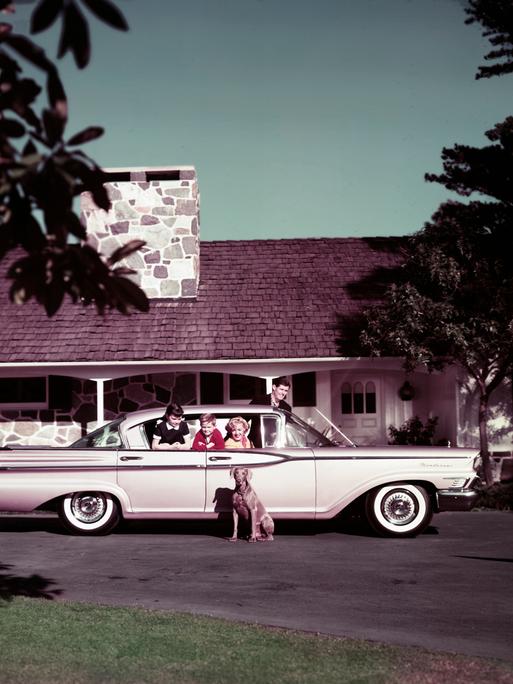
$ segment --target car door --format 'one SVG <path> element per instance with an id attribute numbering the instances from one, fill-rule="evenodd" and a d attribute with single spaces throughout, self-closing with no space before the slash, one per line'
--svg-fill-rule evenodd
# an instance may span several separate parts
<path id="1" fill-rule="evenodd" d="M 149 449 L 123 449 L 118 451 L 118 484 L 127 492 L 133 513 L 143 513 L 159 515 L 168 513 L 191 515 L 203 514 L 205 507 L 206 452 L 171 450 L 173 451 L 153 451 Z"/>
<path id="2" fill-rule="evenodd" d="M 252 470 L 251 483 L 257 494 L 270 513 L 282 518 L 306 518 L 315 516 L 315 465 L 312 448 L 273 446 L 285 443 L 285 429 L 278 415 L 261 415 L 263 440 L 263 449 L 225 449 L 206 453 L 206 497 L 205 512 L 211 514 L 231 511 L 234 482 L 230 475 L 230 470 L 234 467 L 246 467 Z"/>

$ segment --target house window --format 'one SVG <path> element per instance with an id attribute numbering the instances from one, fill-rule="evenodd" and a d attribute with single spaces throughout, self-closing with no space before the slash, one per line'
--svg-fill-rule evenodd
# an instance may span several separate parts
<path id="1" fill-rule="evenodd" d="M 224 379 L 222 373 L 202 372 L 200 375 L 200 390 L 201 404 L 224 404 Z"/>
<path id="2" fill-rule="evenodd" d="M 341 414 L 372 414 L 376 413 L 376 390 L 375 383 L 371 381 L 364 383 L 359 381 L 352 384 L 348 382 L 343 383 L 341 390 Z"/>
<path id="3" fill-rule="evenodd" d="M 255 397 L 261 396 L 266 394 L 266 389 L 265 380 L 261 378 L 250 376 L 233 374 L 229 376 L 229 396 L 231 401 L 244 401 L 253 399 Z"/>
<path id="4" fill-rule="evenodd" d="M 46 377 L 29 377 L 25 378 L 0 378 L 0 405 L 12 407 L 18 406 L 28 408 L 46 408 L 48 403 L 48 386 Z"/>
<path id="5" fill-rule="evenodd" d="M 370 381 L 365 384 L 365 413 L 376 413 L 376 388 L 374 382 Z"/>
<path id="6" fill-rule="evenodd" d="M 350 414 L 353 412 L 352 408 L 353 404 L 352 397 L 352 386 L 348 383 L 343 383 L 341 391 L 341 414 Z"/>
<path id="7" fill-rule="evenodd" d="M 307 407 L 316 406 L 316 376 L 315 372 L 306 372 L 293 375 L 292 380 L 293 400 L 294 406 L 301 407 Z"/>

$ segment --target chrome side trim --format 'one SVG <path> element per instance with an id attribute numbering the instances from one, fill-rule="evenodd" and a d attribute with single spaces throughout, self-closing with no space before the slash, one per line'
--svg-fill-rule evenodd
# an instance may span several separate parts
<path id="1" fill-rule="evenodd" d="M 14 465 L 0 466 L 0 472 L 55 472 L 78 471 L 105 471 L 130 468 L 156 470 L 195 469 L 199 466 L 195 464 L 188 465 L 184 464 L 174 465 L 167 464 L 157 465 L 146 465 L 142 462 L 136 465 L 113 464 L 105 465 L 96 464 L 50 465 Z M 320 462 L 335 461 L 359 461 L 384 460 L 384 456 L 358 456 L 354 454 L 355 450 L 350 449 L 351 455 L 341 456 L 315 457 L 308 448 L 309 453 L 304 456 L 294 455 L 284 455 L 259 451 L 275 458 L 274 462 L 245 462 L 243 467 L 254 468 L 281 464 L 285 462 L 304 461 L 316 461 Z M 213 465 L 212 461 L 217 457 L 209 457 L 209 468 L 227 467 L 226 460 L 242 453 L 234 450 L 231 456 L 220 457 L 224 462 Z M 386 456 L 387 460 L 412 461 L 419 459 L 415 456 L 395 456 Z M 124 462 L 137 460 L 144 461 L 144 456 L 131 456 L 123 454 L 119 459 Z M 449 464 L 420 464 L 431 469 L 426 472 L 432 473 L 434 468 L 450 468 Z M 443 460 L 461 461 L 467 457 L 449 456 L 444 456 Z M 441 459 L 441 456 L 432 456 L 433 460 Z M 426 459 L 425 454 L 421 458 Z"/>
<path id="2" fill-rule="evenodd" d="M 17 473 L 59 472 L 110 471 L 117 472 L 127 470 L 140 470 L 144 469 L 151 470 L 183 470 L 190 469 L 205 468 L 205 466 L 197 464 L 169 466 L 163 465 L 148 466 L 132 464 L 119 466 L 115 465 L 103 466 L 56 466 L 40 467 L 20 466 L 0 468 L 0 471 L 12 473 Z"/>

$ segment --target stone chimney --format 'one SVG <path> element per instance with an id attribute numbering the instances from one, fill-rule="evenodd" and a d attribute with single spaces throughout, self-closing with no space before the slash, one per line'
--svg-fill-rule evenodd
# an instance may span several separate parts
<path id="1" fill-rule="evenodd" d="M 89 192 L 81 195 L 81 214 L 88 233 L 88 242 L 107 257 L 117 248 L 134 239 L 144 240 L 147 245 L 121 263 L 136 271 L 133 280 L 139 284 L 149 298 L 193 298 L 197 296 L 199 277 L 199 195 L 195 168 L 188 167 L 156 167 L 129 169 L 104 169 L 110 178 L 106 185 L 112 205 L 108 213 L 96 207 Z"/>

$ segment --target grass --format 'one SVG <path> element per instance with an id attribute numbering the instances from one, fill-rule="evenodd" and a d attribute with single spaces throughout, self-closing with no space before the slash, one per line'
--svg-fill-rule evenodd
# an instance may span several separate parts
<path id="1" fill-rule="evenodd" d="M 224 620 L 140 609 L 51 602 L 38 599 L 17 598 L 0 604 L 0 683 L 5 684 L 17 683 L 52 684 L 110 683 L 255 684 L 279 682 L 285 684 L 322 684 L 410 682 L 445 684 L 489 682 L 496 684 L 513 684 L 513 666 L 491 660 L 430 652 L 422 649 L 390 646 L 361 641 L 320 636 L 229 622 Z"/>

